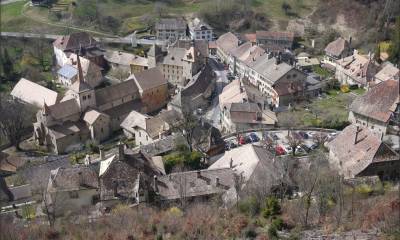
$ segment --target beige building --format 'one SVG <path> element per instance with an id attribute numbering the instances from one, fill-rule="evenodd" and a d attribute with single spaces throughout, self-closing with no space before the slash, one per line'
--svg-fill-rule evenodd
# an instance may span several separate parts
<path id="1" fill-rule="evenodd" d="M 205 63 L 205 57 L 200 48 L 196 44 L 195 40 L 194 43 L 190 45 L 179 46 L 169 47 L 167 51 L 163 52 L 158 46 L 153 45 L 148 53 L 148 61 L 150 67 L 158 67 L 162 73 L 165 79 L 170 83 L 176 86 L 182 87 L 186 85 L 192 79 L 194 75 L 198 73 Z"/>
<path id="2" fill-rule="evenodd" d="M 265 54 L 266 54 L 265 50 L 260 47 L 256 45 L 254 45 L 250 42 L 246 42 L 231 51 L 231 53 L 229 57 L 229 67 L 230 71 L 234 74 L 236 74 L 240 77 L 248 76 L 249 70 L 249 66 L 253 63 L 259 58 Z"/>
<path id="3" fill-rule="evenodd" d="M 157 39 L 162 40 L 166 40 L 175 41 L 179 39 L 184 38 L 186 37 L 187 25 L 185 21 L 183 19 L 179 18 L 162 18 L 156 23 L 155 27 L 156 35 Z"/>
<path id="4" fill-rule="evenodd" d="M 341 37 L 340 37 L 335 40 L 329 43 L 326 47 L 324 51 L 325 51 L 325 55 L 323 61 L 321 61 L 325 64 L 329 64 L 330 68 L 335 68 L 337 59 L 338 60 L 344 58 L 350 55 L 351 53 L 351 45 L 348 41 Z"/>
<path id="5" fill-rule="evenodd" d="M 257 45 L 258 45 L 267 50 L 268 54 L 270 52 L 282 52 L 287 49 L 292 49 L 294 41 L 294 33 L 290 32 L 284 32 L 264 31 L 256 31 L 256 39 Z"/>
<path id="6" fill-rule="evenodd" d="M 389 80 L 393 79 L 399 81 L 400 74 L 400 70 L 393 64 L 389 62 L 386 62 L 381 65 L 379 70 L 374 77 L 375 84 Z"/>
<path id="7" fill-rule="evenodd" d="M 130 74 L 138 72 L 140 72 L 149 68 L 149 64 L 147 58 L 142 57 L 137 55 L 125 52 L 119 51 L 111 51 L 111 50 L 106 52 L 105 56 L 105 60 L 108 62 L 112 69 L 116 69 L 124 71 Z"/>
<path id="8" fill-rule="evenodd" d="M 302 72 L 277 58 L 264 54 L 249 65 L 250 70 L 249 71 L 248 78 L 249 82 L 258 88 L 260 92 L 271 98 L 271 105 L 275 107 L 287 106 L 303 98 L 306 79 L 306 75 Z"/>
<path id="9" fill-rule="evenodd" d="M 48 105 L 52 105 L 56 103 L 60 100 L 61 96 L 56 92 L 24 78 L 21 78 L 18 82 L 14 87 L 10 94 L 14 98 L 22 102 L 39 108 L 43 108 L 44 104 Z"/>
<path id="10" fill-rule="evenodd" d="M 223 63 L 228 64 L 229 62 L 229 57 L 232 51 L 238 47 L 239 45 L 239 40 L 233 33 L 229 32 L 222 35 L 217 39 L 215 43 L 217 48 L 216 53 L 218 57 Z"/>

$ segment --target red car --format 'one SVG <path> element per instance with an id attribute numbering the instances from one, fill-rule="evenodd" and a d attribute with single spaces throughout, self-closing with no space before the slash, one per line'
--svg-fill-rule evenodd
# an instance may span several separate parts
<path id="1" fill-rule="evenodd" d="M 238 140 L 238 144 L 242 145 L 246 144 L 245 138 L 243 136 L 239 136 Z"/>
<path id="2" fill-rule="evenodd" d="M 286 152 L 283 147 L 278 145 L 278 147 L 277 145 L 275 149 L 276 155 L 284 155 Z"/>

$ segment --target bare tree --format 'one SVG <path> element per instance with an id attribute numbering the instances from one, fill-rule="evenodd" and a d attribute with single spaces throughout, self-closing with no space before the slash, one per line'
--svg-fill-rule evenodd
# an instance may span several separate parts
<path id="1" fill-rule="evenodd" d="M 121 68 L 115 68 L 111 70 L 110 75 L 116 78 L 117 79 L 122 82 L 123 81 L 129 77 L 129 73 L 128 71 Z"/>
<path id="2" fill-rule="evenodd" d="M 292 149 L 292 155 L 294 156 L 296 155 L 296 151 L 297 147 L 301 145 L 303 142 L 303 140 L 299 137 L 297 137 L 293 132 L 289 132 L 291 133 L 287 136 L 288 143 L 289 145 Z"/>
<path id="3" fill-rule="evenodd" d="M 242 187 L 242 186 L 244 182 L 244 178 L 242 174 L 237 174 L 235 171 L 234 176 L 234 186 L 236 194 L 236 206 L 238 209 L 238 206 L 240 194 Z"/>
<path id="4" fill-rule="evenodd" d="M 293 128 L 297 127 L 301 124 L 298 117 L 292 112 L 287 112 L 283 113 L 280 113 L 278 116 L 278 125 L 282 127 L 287 128 L 287 134 L 289 137 L 290 132 Z"/>
<path id="5" fill-rule="evenodd" d="M 193 149 L 193 134 L 195 129 L 199 124 L 199 122 L 193 114 L 189 113 L 183 113 L 183 118 L 179 121 L 172 125 L 171 130 L 174 132 L 181 132 L 185 139 L 188 144 L 189 150 L 191 153 Z M 205 136 L 197 136 L 196 137 L 202 138 Z M 206 139 L 200 139 L 200 143 L 204 141 L 201 141 Z"/>
<path id="6" fill-rule="evenodd" d="M 11 99 L 5 99 L 0 96 L 0 125 L 1 133 L 12 145 L 16 147 L 17 150 L 21 150 L 20 143 L 24 135 L 27 126 L 29 126 L 31 118 L 31 113 L 25 105 L 15 100 Z"/>

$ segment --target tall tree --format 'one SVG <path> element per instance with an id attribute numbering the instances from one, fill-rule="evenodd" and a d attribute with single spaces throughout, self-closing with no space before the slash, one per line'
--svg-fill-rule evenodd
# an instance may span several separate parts
<path id="1" fill-rule="evenodd" d="M 30 112 L 26 106 L 19 102 L 15 100 L 10 99 L 0 98 L 0 129 L 1 133 L 12 145 L 16 147 L 17 150 L 21 150 L 19 145 L 23 137 L 26 128 L 30 123 Z"/>
<path id="2" fill-rule="evenodd" d="M 391 38 L 391 44 L 389 50 L 389 59 L 392 63 L 399 64 L 400 64 L 400 16 L 396 18 L 396 23 Z"/>
<path id="3" fill-rule="evenodd" d="M 2 62 L 2 66 L 5 79 L 9 81 L 15 80 L 13 79 L 14 71 L 13 64 L 8 52 L 7 48 L 4 49 L 4 50 Z"/>

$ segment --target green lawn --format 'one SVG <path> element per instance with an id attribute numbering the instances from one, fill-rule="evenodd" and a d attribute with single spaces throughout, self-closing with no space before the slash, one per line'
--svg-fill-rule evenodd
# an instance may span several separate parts
<path id="1" fill-rule="evenodd" d="M 351 103 L 355 97 L 354 94 L 348 93 L 343 93 L 339 91 L 335 90 L 330 90 L 325 98 L 319 99 L 313 99 L 311 103 L 307 104 L 303 104 L 300 106 L 295 106 L 291 112 L 287 112 L 278 114 L 278 124 L 279 122 L 279 118 L 285 118 L 287 114 L 293 115 L 299 121 L 298 126 L 334 128 L 340 128 L 347 122 L 348 116 L 348 107 Z"/>
<path id="2" fill-rule="evenodd" d="M 155 2 L 151 1 L 143 1 L 127 2 L 112 0 L 98 1 L 98 9 L 106 16 L 111 16 L 121 21 L 121 26 L 119 29 L 119 35 L 125 35 L 137 29 L 146 27 L 146 23 L 142 22 L 142 18 L 147 15 L 156 19 Z M 319 0 L 251 0 L 251 8 L 257 12 L 264 13 L 272 19 L 281 22 L 287 22 L 287 20 L 305 16 L 311 12 L 312 8 Z M 50 32 L 64 34 L 65 29 L 36 22 L 28 18 L 21 15 L 21 11 L 25 1 L 2 5 L 1 13 L 2 17 L 1 22 L 2 31 L 20 31 L 29 30 L 37 32 Z M 193 13 L 198 13 L 205 7 L 214 2 L 213 0 L 183 0 L 178 3 L 167 5 L 162 9 L 163 14 L 168 15 L 193 15 Z M 51 23 L 65 24 L 65 22 L 57 22 L 54 18 L 50 18 L 47 8 L 34 7 L 30 7 L 26 10 L 26 14 L 35 18 Z M 288 12 L 292 14 L 287 15 L 282 8 L 284 2 L 288 3 L 292 8 Z M 84 26 L 91 30 L 99 30 L 96 25 L 88 24 L 91 26 Z M 68 3 L 72 0 L 58 0 L 62 3 Z"/>

